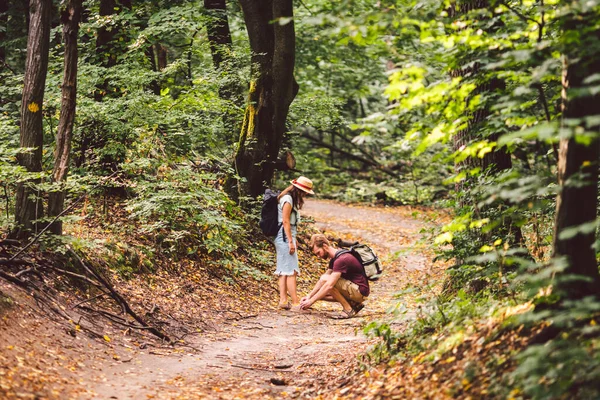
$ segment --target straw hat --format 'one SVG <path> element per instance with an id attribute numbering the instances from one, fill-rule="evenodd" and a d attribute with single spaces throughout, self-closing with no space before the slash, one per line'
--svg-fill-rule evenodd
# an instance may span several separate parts
<path id="1" fill-rule="evenodd" d="M 309 179 L 303 176 L 300 176 L 300 177 L 292 181 L 291 182 L 292 185 L 301 190 L 305 192 L 310 194 L 314 194 L 313 189 L 312 191 L 313 186 L 313 182 Z"/>

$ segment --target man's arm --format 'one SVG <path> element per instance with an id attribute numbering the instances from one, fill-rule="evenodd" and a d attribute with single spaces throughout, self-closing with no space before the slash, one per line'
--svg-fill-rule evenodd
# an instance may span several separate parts
<path id="1" fill-rule="evenodd" d="M 322 299 L 327 296 L 329 292 L 335 285 L 341 276 L 341 272 L 335 272 L 331 270 L 328 270 L 328 275 L 325 281 L 320 280 L 313 290 L 309 296 L 301 301 L 301 308 L 307 308 L 311 306 L 317 301 Z M 321 286 L 317 288 L 320 282 Z"/>
<path id="2" fill-rule="evenodd" d="M 320 289 L 323 285 L 324 283 L 325 282 L 321 279 L 320 278 L 310 293 L 306 296 L 302 298 L 302 300 L 309 299 L 315 295 Z M 324 275 L 330 275 L 332 272 L 331 268 L 330 270 L 329 268 L 325 273 Z"/>

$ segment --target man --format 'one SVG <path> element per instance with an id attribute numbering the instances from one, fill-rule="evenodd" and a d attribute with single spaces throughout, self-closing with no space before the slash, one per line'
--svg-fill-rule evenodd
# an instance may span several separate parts
<path id="1" fill-rule="evenodd" d="M 316 234 L 311 237 L 309 246 L 314 254 L 326 260 L 330 260 L 328 270 L 319 280 L 309 295 L 301 299 L 300 306 L 303 310 L 309 308 L 317 301 L 322 300 L 340 303 L 343 307 L 342 318 L 348 318 L 354 316 L 364 307 L 363 302 L 370 292 L 368 280 L 363 267 L 359 260 L 350 253 L 346 253 L 332 246 L 324 234 Z"/>

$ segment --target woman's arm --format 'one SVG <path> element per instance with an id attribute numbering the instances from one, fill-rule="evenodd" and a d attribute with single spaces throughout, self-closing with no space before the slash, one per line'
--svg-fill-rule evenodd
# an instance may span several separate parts
<path id="1" fill-rule="evenodd" d="M 283 220 L 282 222 L 284 231 L 286 235 L 288 241 L 289 249 L 289 254 L 294 254 L 296 250 L 296 246 L 293 239 L 291 231 L 291 224 L 290 220 L 292 209 L 292 205 L 286 201 L 283 206 L 282 215 Z"/>

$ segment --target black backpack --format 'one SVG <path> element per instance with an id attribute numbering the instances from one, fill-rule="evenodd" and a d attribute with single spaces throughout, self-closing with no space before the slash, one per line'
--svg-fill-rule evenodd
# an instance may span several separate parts
<path id="1" fill-rule="evenodd" d="M 348 249 L 343 249 L 336 254 L 334 260 L 343 254 L 349 253 L 356 257 L 364 268 L 365 275 L 369 281 L 376 281 L 380 278 L 383 271 L 383 268 L 375 252 L 367 244 L 360 244 L 357 243 L 353 245 Z"/>
<path id="2" fill-rule="evenodd" d="M 267 188 L 265 191 L 261 211 L 261 216 L 259 224 L 263 233 L 268 236 L 276 236 L 282 225 L 278 222 L 278 196 L 281 192 Z"/>

